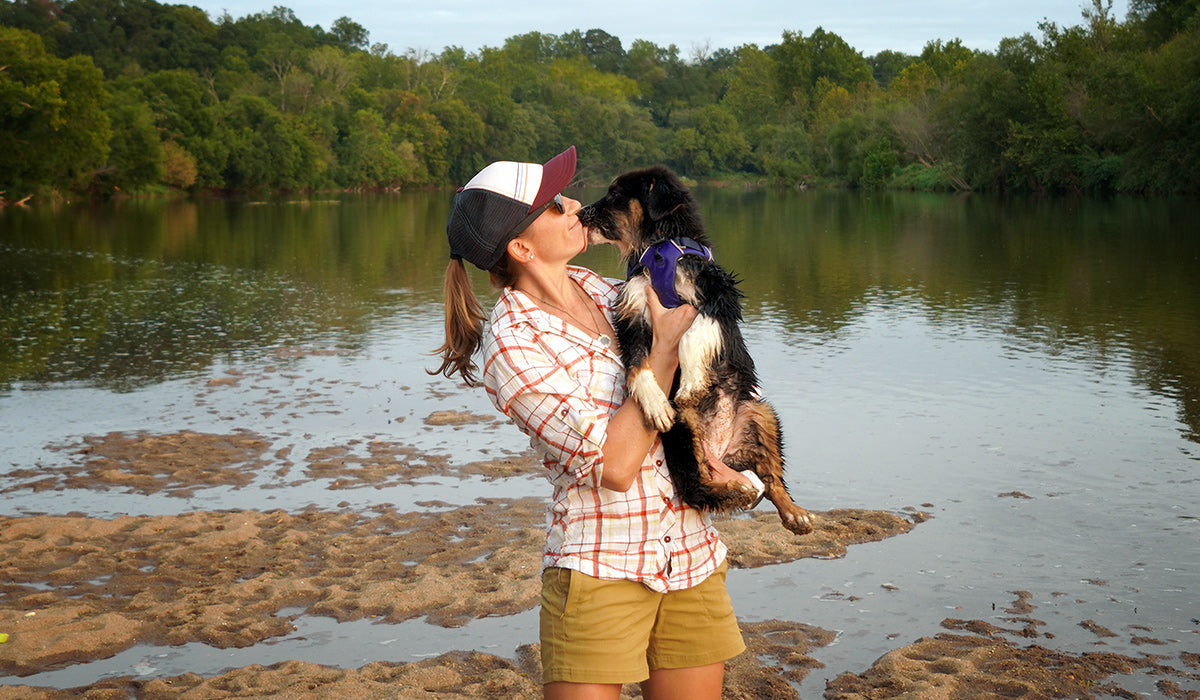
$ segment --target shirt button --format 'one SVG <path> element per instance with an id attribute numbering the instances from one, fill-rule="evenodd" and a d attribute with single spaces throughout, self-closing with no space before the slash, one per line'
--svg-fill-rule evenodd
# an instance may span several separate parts
<path id="1" fill-rule="evenodd" d="M 662 464 L 662 460 L 656 460 L 656 466 L 661 466 Z"/>
<path id="2" fill-rule="evenodd" d="M 668 535 L 663 538 L 664 542 L 668 543 L 672 541 L 671 540 L 672 538 Z"/>

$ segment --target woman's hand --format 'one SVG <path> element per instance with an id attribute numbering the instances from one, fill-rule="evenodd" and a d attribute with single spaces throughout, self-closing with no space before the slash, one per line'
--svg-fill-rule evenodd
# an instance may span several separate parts
<path id="1" fill-rule="evenodd" d="M 653 343 L 650 354 L 666 353 L 677 358 L 678 347 L 681 337 L 690 327 L 698 313 L 697 309 L 688 303 L 671 309 L 663 307 L 654 288 L 648 286 L 647 303 L 653 334 Z"/>
<path id="2" fill-rule="evenodd" d="M 697 309 L 689 304 L 683 304 L 671 309 L 664 308 L 655 291 L 650 287 L 647 297 L 647 306 L 651 319 L 653 339 L 646 361 L 664 395 L 668 395 L 679 363 L 679 346 L 682 336 L 691 326 L 698 313 Z"/>

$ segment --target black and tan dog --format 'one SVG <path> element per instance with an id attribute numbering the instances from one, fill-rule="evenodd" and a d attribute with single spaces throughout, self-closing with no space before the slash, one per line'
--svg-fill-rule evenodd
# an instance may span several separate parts
<path id="1" fill-rule="evenodd" d="M 695 199 L 674 173 L 660 166 L 619 175 L 601 199 L 583 208 L 578 215 L 594 243 L 613 243 L 629 265 L 630 277 L 618 298 L 615 328 L 627 371 L 628 394 L 641 406 L 648 421 L 661 433 L 670 473 L 682 500 L 698 508 L 721 512 L 754 506 L 759 491 L 740 481 L 712 482 L 710 464 L 717 459 L 738 471 L 752 470 L 766 486 L 765 495 L 776 506 L 785 528 L 797 534 L 812 532 L 812 516 L 793 502 L 786 490 L 780 430 L 774 409 L 758 397 L 755 367 L 740 331 L 742 295 L 733 276 L 714 261 Z M 651 346 L 652 332 L 646 307 L 647 288 L 653 286 L 665 307 L 689 302 L 699 310 L 696 318 L 679 343 L 680 368 L 674 380 L 670 399 L 663 394 L 645 361 Z"/>

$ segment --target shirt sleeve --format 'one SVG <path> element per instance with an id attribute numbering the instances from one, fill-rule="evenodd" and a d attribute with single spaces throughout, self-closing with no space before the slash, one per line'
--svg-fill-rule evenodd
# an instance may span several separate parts
<path id="1" fill-rule="evenodd" d="M 484 384 L 494 404 L 531 438 L 551 468 L 555 465 L 573 480 L 599 487 L 602 473 L 602 451 L 609 415 L 606 409 L 593 399 L 589 390 L 573 376 L 544 342 L 537 330 L 529 326 L 510 326 L 500 331 L 485 348 Z"/>

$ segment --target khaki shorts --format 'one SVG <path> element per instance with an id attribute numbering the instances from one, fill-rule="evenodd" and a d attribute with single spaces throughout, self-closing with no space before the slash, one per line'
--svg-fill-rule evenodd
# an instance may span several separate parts
<path id="1" fill-rule="evenodd" d="M 726 588 L 727 564 L 723 562 L 711 576 L 693 588 L 660 594 L 634 581 L 596 579 L 570 569 L 550 568 L 543 572 L 542 607 L 539 619 L 544 683 L 559 681 L 583 683 L 637 683 L 647 679 L 651 670 L 663 668 L 689 668 L 725 661 L 740 654 L 745 648 Z"/>

